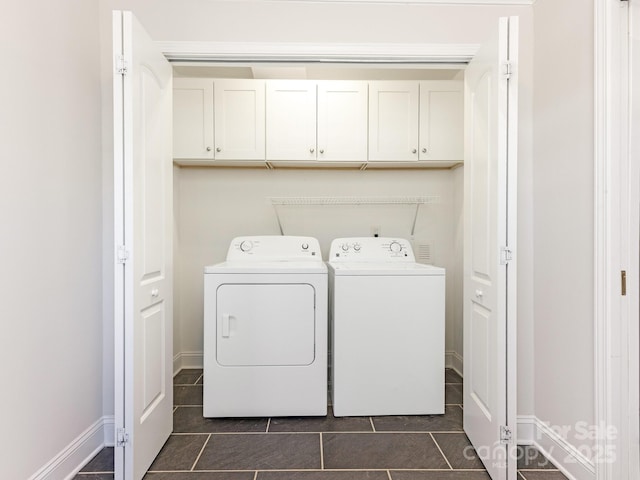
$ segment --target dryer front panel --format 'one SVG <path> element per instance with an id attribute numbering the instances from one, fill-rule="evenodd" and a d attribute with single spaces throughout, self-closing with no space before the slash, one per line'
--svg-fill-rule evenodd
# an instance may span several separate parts
<path id="1" fill-rule="evenodd" d="M 216 337 L 216 360 L 219 365 L 231 367 L 262 366 L 303 366 L 312 364 L 315 358 L 315 290 L 310 284 L 286 284 L 222 284 L 217 288 Z"/>

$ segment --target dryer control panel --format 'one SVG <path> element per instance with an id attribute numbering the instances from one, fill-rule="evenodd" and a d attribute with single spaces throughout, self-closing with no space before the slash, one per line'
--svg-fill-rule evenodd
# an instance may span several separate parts
<path id="1" fill-rule="evenodd" d="M 292 236 L 247 236 L 243 237 L 237 237 L 232 240 L 227 255 L 227 261 L 237 261 L 242 260 L 258 262 L 266 262 L 279 261 L 283 262 L 292 261 L 315 261 L 322 262 L 320 247 L 318 240 L 312 237 Z"/>
<path id="2" fill-rule="evenodd" d="M 329 257 L 329 262 L 408 262 L 415 263 L 415 257 L 410 242 L 404 238 L 386 237 L 350 237 L 348 238 L 339 238 L 332 241 Z"/>

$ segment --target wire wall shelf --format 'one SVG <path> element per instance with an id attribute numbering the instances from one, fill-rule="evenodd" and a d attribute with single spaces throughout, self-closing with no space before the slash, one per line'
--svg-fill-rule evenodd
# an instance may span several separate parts
<path id="1" fill-rule="evenodd" d="M 274 209 L 279 229 L 282 236 L 284 234 L 281 219 L 277 207 L 296 206 L 338 206 L 379 205 L 402 205 L 415 206 L 415 212 L 411 229 L 411 236 L 414 234 L 419 211 L 421 205 L 435 204 L 440 203 L 440 196 L 436 195 L 429 195 L 425 196 L 380 196 L 362 197 L 358 196 L 312 197 L 270 197 L 269 199 Z"/>
<path id="2" fill-rule="evenodd" d="M 369 197 L 349 196 L 339 197 L 341 196 L 329 197 L 270 197 L 269 199 L 274 206 L 279 206 L 330 205 L 419 205 L 440 203 L 440 196 L 434 195 L 427 196 L 391 196 Z"/>

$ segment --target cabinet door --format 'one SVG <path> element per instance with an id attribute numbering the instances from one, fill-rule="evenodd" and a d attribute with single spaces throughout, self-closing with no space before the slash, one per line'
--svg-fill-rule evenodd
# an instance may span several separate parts
<path id="1" fill-rule="evenodd" d="M 463 150 L 464 144 L 464 122 L 462 82 L 450 81 L 425 81 L 420 83 L 420 149 L 419 156 L 420 160 L 447 161 L 462 161 L 464 156 Z"/>
<path id="2" fill-rule="evenodd" d="M 215 160 L 265 160 L 265 82 L 261 80 L 215 80 L 214 85 L 215 127 Z"/>
<path id="3" fill-rule="evenodd" d="M 316 83 L 310 81 L 284 80 L 266 81 L 266 116 L 267 120 L 266 137 L 266 159 L 275 161 L 280 160 L 304 161 L 316 159 Z"/>
<path id="4" fill-rule="evenodd" d="M 369 82 L 369 161 L 418 161 L 418 104 L 419 86 L 418 82 L 381 82 Z"/>
<path id="5" fill-rule="evenodd" d="M 320 81 L 318 85 L 317 149 L 318 149 L 317 159 L 325 161 L 367 161 L 368 86 L 366 82 L 348 81 Z"/>
<path id="6" fill-rule="evenodd" d="M 214 122 L 213 105 L 213 80 L 207 79 L 175 78 L 173 85 L 173 157 L 177 159 L 193 159 L 212 160 L 214 156 L 213 145 Z"/>

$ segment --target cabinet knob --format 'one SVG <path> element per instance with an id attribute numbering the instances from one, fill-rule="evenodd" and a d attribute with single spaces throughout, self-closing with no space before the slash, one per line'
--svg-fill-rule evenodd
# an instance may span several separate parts
<path id="1" fill-rule="evenodd" d="M 216 152 L 219 152 L 217 153 L 221 152 L 221 147 L 217 147 L 216 150 Z"/>
<path id="2" fill-rule="evenodd" d="M 427 153 L 427 149 L 426 148 L 422 148 L 422 153 L 426 153 L 425 154 Z"/>
<path id="3" fill-rule="evenodd" d="M 210 152 L 212 149 L 210 146 L 207 146 L 206 149 L 206 151 Z"/>
<path id="4" fill-rule="evenodd" d="M 319 152 L 320 154 L 324 154 L 324 149 L 320 149 Z"/>
<path id="5" fill-rule="evenodd" d="M 310 153 L 314 153 L 315 149 L 313 147 L 311 148 L 310 149 Z"/>
<path id="6" fill-rule="evenodd" d="M 414 154 L 418 153 L 417 152 L 417 149 L 413 149 L 412 152 Z"/>

